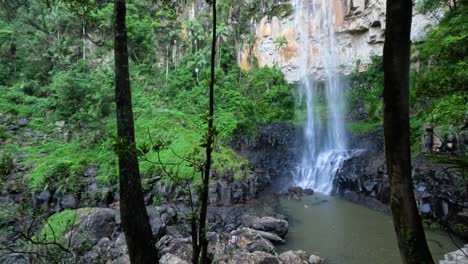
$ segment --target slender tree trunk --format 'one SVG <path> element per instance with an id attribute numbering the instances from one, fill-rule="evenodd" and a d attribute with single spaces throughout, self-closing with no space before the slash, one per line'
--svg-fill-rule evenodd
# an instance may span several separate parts
<path id="1" fill-rule="evenodd" d="M 120 183 L 120 210 L 123 230 L 125 235 L 127 245 L 131 263 L 138 264 L 143 264 L 158 263 L 157 254 L 153 239 L 148 215 L 145 207 L 139 172 L 139 166 L 136 153 L 134 129 L 129 71 L 126 26 L 125 20 L 126 12 L 125 0 L 115 0 L 114 4 L 115 24 L 114 22 L 115 32 L 114 46 L 115 60 L 115 78 L 116 86 L 115 93 L 116 99 L 117 121 L 118 134 L 119 142 L 123 142 L 118 151 Z"/>
<path id="2" fill-rule="evenodd" d="M 17 76 L 17 55 L 16 57 L 17 51 L 17 46 L 15 42 L 12 42 L 10 46 L 10 54 L 13 60 L 13 70 L 14 72 L 13 77 L 16 78 Z"/>
<path id="3" fill-rule="evenodd" d="M 82 40 L 83 50 L 82 54 L 83 58 L 83 62 L 86 61 L 86 29 L 84 25 L 83 24 L 82 31 Z"/>
<path id="4" fill-rule="evenodd" d="M 168 77 L 169 65 L 169 57 L 168 50 L 169 46 L 166 46 L 166 86 L 167 84 Z"/>
<path id="5" fill-rule="evenodd" d="M 218 45 L 217 43 L 218 49 L 218 68 L 222 67 L 221 66 L 221 39 L 222 38 L 218 37 Z"/>
<path id="6" fill-rule="evenodd" d="M 397 236 L 402 263 L 407 264 L 430 264 L 434 263 L 427 245 L 424 231 L 417 208 L 414 196 L 411 172 L 409 119 L 409 82 L 410 34 L 412 14 L 412 1 L 404 0 L 387 0 L 386 23 L 384 54 L 384 126 L 386 159 L 391 188 L 391 206 L 394 225 Z"/>
<path id="7" fill-rule="evenodd" d="M 192 217 L 190 220 L 191 224 L 192 248 L 192 263 L 194 264 L 199 264 L 200 248 L 198 236 L 197 217 L 193 216 Z"/>
<path id="8" fill-rule="evenodd" d="M 211 57 L 211 70 L 210 77 L 209 100 L 209 106 L 208 123 L 205 167 L 204 172 L 202 198 L 199 228 L 200 232 L 199 236 L 201 248 L 201 260 L 202 264 L 208 264 L 208 241 L 206 237 L 206 223 L 208 204 L 209 183 L 211 167 L 214 138 L 214 131 L 213 127 L 214 121 L 214 94 L 215 72 L 216 48 L 216 0 L 212 0 L 212 34 Z"/>

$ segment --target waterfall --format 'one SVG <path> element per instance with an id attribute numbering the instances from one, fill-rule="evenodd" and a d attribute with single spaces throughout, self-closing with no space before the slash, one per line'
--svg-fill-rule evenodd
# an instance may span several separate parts
<path id="1" fill-rule="evenodd" d="M 344 161 L 350 157 L 348 149 L 344 124 L 345 96 L 344 86 L 340 78 L 338 70 L 338 48 L 335 36 L 335 15 L 333 0 L 293 0 L 296 35 L 296 40 L 299 46 L 298 51 L 300 82 L 300 92 L 301 102 L 305 103 L 307 114 L 307 118 L 304 130 L 303 156 L 294 177 L 295 184 L 304 188 L 310 188 L 328 194 L 332 191 L 334 178 L 342 166 Z M 310 74 L 308 70 L 311 63 L 323 70 L 319 72 Z"/>

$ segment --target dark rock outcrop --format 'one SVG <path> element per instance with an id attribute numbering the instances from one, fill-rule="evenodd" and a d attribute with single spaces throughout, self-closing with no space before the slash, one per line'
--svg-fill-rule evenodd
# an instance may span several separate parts
<path id="1" fill-rule="evenodd" d="M 71 236 L 71 243 L 72 247 L 76 248 L 80 248 L 84 245 L 94 245 L 103 238 L 112 238 L 116 227 L 117 227 L 118 215 L 117 210 L 104 208 L 100 208 L 92 212 L 88 213 L 88 215 L 82 216 L 82 220 L 76 229 L 70 232 L 69 236 Z"/>
<path id="2" fill-rule="evenodd" d="M 358 136 L 352 140 L 354 148 L 362 150 L 345 162 L 343 167 L 336 179 L 334 183 L 334 194 L 344 198 L 384 212 L 389 212 L 390 186 L 385 164 L 385 159 L 383 137 L 382 131 L 377 131 L 366 135 Z M 447 166 L 435 164 L 423 156 L 421 156 L 413 160 L 412 165 L 412 171 L 415 196 L 420 212 L 424 217 L 434 219 L 444 219 L 449 218 L 457 214 L 462 209 L 467 197 L 462 177 L 460 173 L 447 171 Z"/>
<path id="3" fill-rule="evenodd" d="M 260 180 L 261 183 L 273 183 L 273 188 L 285 191 L 292 186 L 290 182 L 293 176 L 294 169 L 300 156 L 299 147 L 301 143 L 296 140 L 302 137 L 302 129 L 290 124 L 277 123 L 262 126 L 258 129 L 257 138 L 251 139 L 242 137 L 234 138 L 231 145 L 239 153 L 248 159 L 252 166 L 253 171 L 257 175 L 261 175 Z"/>

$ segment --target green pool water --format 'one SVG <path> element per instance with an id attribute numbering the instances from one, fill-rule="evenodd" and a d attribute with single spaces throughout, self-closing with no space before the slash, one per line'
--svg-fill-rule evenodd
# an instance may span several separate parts
<path id="1" fill-rule="evenodd" d="M 278 248 L 280 252 L 292 249 L 300 249 L 305 250 L 309 253 L 314 253 L 326 258 L 328 264 L 394 264 L 401 263 L 398 250 L 391 216 L 361 206 L 335 197 L 316 193 L 312 196 L 305 197 L 300 201 L 285 198 L 280 201 L 280 212 L 288 216 L 289 226 L 289 231 L 286 237 L 287 242 Z M 443 231 L 426 230 L 427 240 L 436 263 L 447 253 L 457 249 L 450 237 Z M 458 245 L 464 244 L 457 240 Z"/>

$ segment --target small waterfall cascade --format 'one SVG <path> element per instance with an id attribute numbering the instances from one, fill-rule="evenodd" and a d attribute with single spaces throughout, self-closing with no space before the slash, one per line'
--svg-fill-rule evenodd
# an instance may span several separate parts
<path id="1" fill-rule="evenodd" d="M 302 159 L 295 172 L 294 179 L 296 185 L 305 188 L 311 188 L 319 192 L 328 194 L 332 191 L 334 179 L 342 166 L 344 161 L 350 157 L 345 130 L 344 114 L 345 106 L 345 95 L 344 86 L 340 78 L 338 70 L 338 58 L 337 54 L 338 48 L 335 36 L 335 15 L 333 0 L 293 0 L 296 35 L 298 46 L 298 54 L 300 79 L 300 102 L 306 106 L 307 116 L 304 132 L 303 154 Z M 317 65 L 323 70 L 319 73 L 308 73 L 310 63 Z"/>

